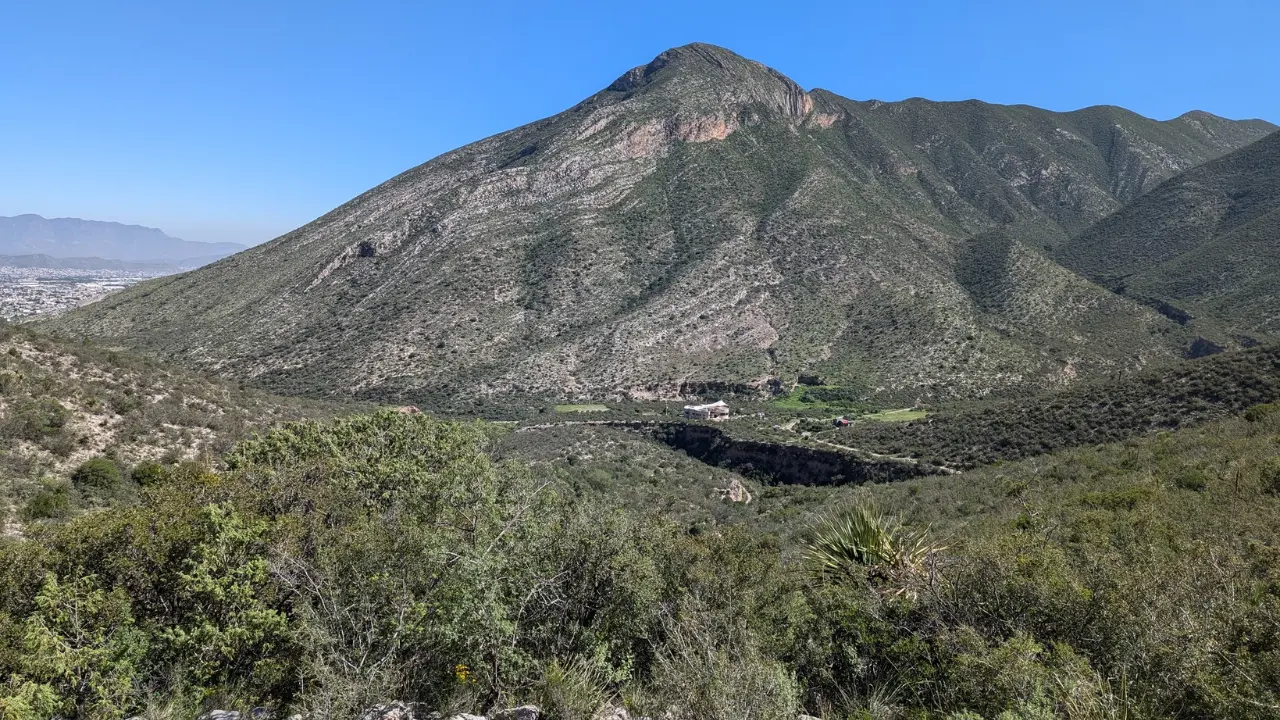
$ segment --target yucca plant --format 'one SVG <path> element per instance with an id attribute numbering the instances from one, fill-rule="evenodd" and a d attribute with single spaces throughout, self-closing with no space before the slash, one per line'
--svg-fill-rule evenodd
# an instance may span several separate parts
<path id="1" fill-rule="evenodd" d="M 823 522 L 806 548 L 805 556 L 821 582 L 838 582 L 865 575 L 884 593 L 900 596 L 915 596 L 917 582 L 927 571 L 930 558 L 944 548 L 931 544 L 927 530 L 919 531 L 906 528 L 899 518 L 879 513 L 871 503 L 860 502 L 834 513 Z"/>

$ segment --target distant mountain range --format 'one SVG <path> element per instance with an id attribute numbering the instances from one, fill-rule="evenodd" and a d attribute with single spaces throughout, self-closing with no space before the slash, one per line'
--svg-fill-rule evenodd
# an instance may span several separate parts
<path id="1" fill-rule="evenodd" d="M 45 255 L 0 255 L 0 267 L 84 270 L 107 270 L 153 274 L 164 274 L 197 267 L 205 263 L 192 264 L 184 267 L 174 263 L 157 262 L 153 263 L 137 262 L 130 262 L 93 257 L 56 258 Z"/>
<path id="2" fill-rule="evenodd" d="M 180 268 L 195 267 L 243 250 L 246 246 L 229 242 L 209 243 L 183 240 L 169 236 L 159 229 L 134 225 L 70 218 L 44 218 L 38 215 L 28 214 L 12 217 L 0 217 L 0 255 L 21 256 L 47 256 L 51 258 L 97 258 L 127 262 L 164 263 Z"/>
<path id="3" fill-rule="evenodd" d="M 968 397 L 1033 391 L 1234 343 L 1230 337 L 1174 319 L 1131 292 L 1119 293 L 1086 263 L 1063 260 L 1090 254 L 1074 239 L 1172 177 L 1266 137 L 1277 127 L 1259 120 L 1231 121 L 1199 111 L 1159 122 L 1113 106 L 1064 113 L 979 102 L 857 101 L 800 86 L 776 71 L 715 46 L 697 44 L 669 50 L 559 115 L 465 146 L 408 171 L 287 235 L 195 272 L 148 282 L 51 321 L 59 331 L 97 336 L 284 392 L 345 395 L 441 405 L 479 396 L 657 396 L 777 388 L 808 373 L 829 384 L 912 397 Z"/>

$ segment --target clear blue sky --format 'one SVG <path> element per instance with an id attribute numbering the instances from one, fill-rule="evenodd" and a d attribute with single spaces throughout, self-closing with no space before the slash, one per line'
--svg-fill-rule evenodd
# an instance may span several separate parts
<path id="1" fill-rule="evenodd" d="M 262 241 L 300 225 L 379 182 L 451 148 L 565 109 L 666 48 L 695 41 L 716 43 L 776 68 L 807 88 L 820 87 L 857 99 L 981 99 L 1066 110 L 1094 104 L 1117 104 L 1163 120 L 1195 107 L 1233 118 L 1260 117 L 1280 123 L 1280 1 L 997 0 L 794 2 L 438 2 L 241 0 L 122 2 L 112 1 L 0 0 L 0 215 L 33 213 L 148 224 L 190 240 Z"/>

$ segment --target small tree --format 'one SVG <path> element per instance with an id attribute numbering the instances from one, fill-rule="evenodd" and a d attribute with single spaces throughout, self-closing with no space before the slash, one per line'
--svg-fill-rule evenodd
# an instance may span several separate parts
<path id="1" fill-rule="evenodd" d="M 287 620 L 284 614 L 272 606 L 273 593 L 269 583 L 268 563 L 263 554 L 264 522 L 247 520 L 229 506 L 211 504 L 202 509 L 199 525 L 204 539 L 194 547 L 178 575 L 178 604 L 184 611 L 179 623 L 163 631 L 162 635 L 186 668 L 193 683 L 201 687 L 222 687 L 244 677 L 268 687 L 277 681 L 281 665 L 274 651 L 285 642 Z"/>
<path id="2" fill-rule="evenodd" d="M 20 659 L 21 675 L 9 678 L 13 693 L 0 699 L 6 715 L 37 717 L 52 709 L 59 713 L 82 718 L 120 718 L 137 706 L 139 664 L 146 652 L 146 635 L 135 627 L 128 597 L 120 588 L 109 592 L 99 587 L 96 576 L 87 576 L 65 584 L 50 572 L 35 600 L 36 610 L 27 620 L 23 633 Z"/>

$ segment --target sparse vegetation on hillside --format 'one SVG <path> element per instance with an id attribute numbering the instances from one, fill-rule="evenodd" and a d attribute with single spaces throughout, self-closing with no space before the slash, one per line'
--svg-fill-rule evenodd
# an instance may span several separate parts
<path id="1" fill-rule="evenodd" d="M 149 464 L 174 465 L 186 460 L 213 460 L 254 430 L 282 421 L 331 415 L 341 406 L 275 397 L 167 368 L 151 360 L 87 344 L 59 341 L 18 326 L 0 324 L 0 521 L 8 532 L 15 532 L 21 516 L 44 517 L 65 515 L 77 506 L 91 506 L 128 496 Z"/>
<path id="2" fill-rule="evenodd" d="M 1067 266 L 1111 289 L 1145 302 L 1221 344 L 1251 344 L 1280 337 L 1280 293 L 1276 279 L 1280 274 L 1280 133 L 1275 133 L 1228 155 L 1195 168 L 1165 182 L 1056 250 L 1055 255 Z"/>
<path id="3" fill-rule="evenodd" d="M 892 427 L 860 422 L 847 428 L 829 431 L 821 436 L 844 445 L 890 454 L 907 454 L 941 464 L 969 467 L 1038 455 L 1065 448 L 1118 441 L 1137 435 L 1188 426 L 1242 412 L 1252 405 L 1280 400 L 1280 346 L 1271 345 L 1149 370 L 1106 382 L 1089 383 L 1039 397 L 974 404 L 968 408 L 938 410 L 924 419 Z"/>
<path id="4" fill-rule="evenodd" d="M 559 404 L 554 407 L 555 412 L 560 413 L 585 413 L 608 412 L 610 408 L 601 404 Z"/>

